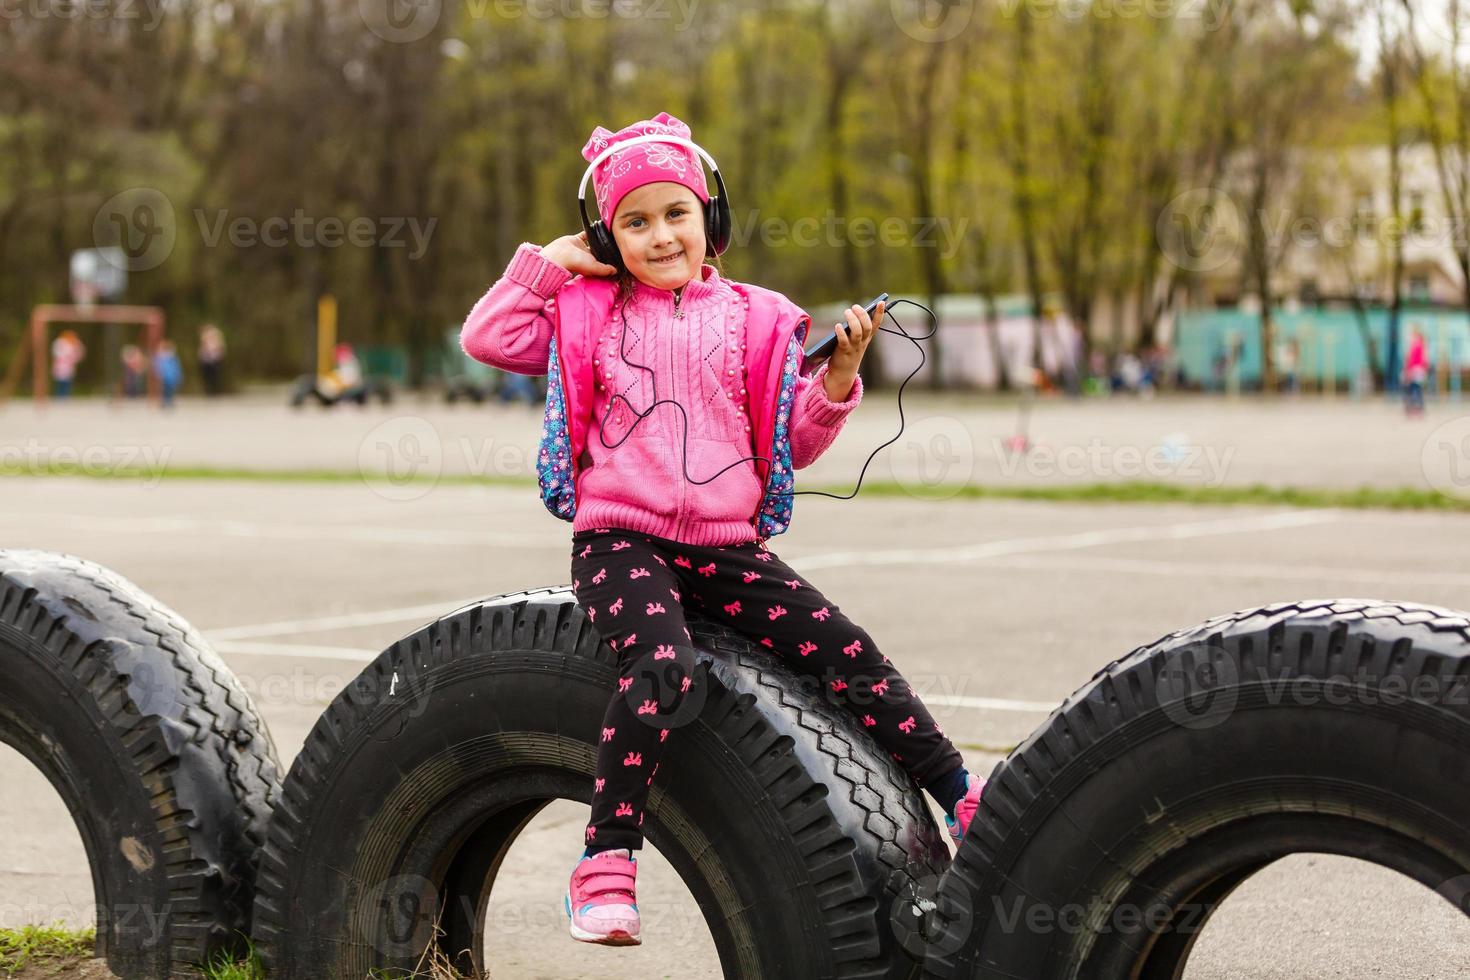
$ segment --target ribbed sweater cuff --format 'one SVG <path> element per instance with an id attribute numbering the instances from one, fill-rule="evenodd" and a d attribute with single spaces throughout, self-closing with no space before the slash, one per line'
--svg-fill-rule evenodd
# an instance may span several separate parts
<path id="1" fill-rule="evenodd" d="M 825 379 L 828 366 L 824 365 L 815 376 L 807 394 L 806 414 L 810 420 L 824 427 L 832 427 L 839 424 L 856 408 L 862 397 L 862 380 L 860 375 L 855 377 L 852 389 L 846 401 L 834 402 L 827 397 L 825 390 Z"/>
<path id="2" fill-rule="evenodd" d="M 528 288 L 543 299 L 549 299 L 574 276 L 561 266 L 543 257 L 540 253 L 540 246 L 530 243 L 521 243 L 505 273 L 506 278 Z"/>

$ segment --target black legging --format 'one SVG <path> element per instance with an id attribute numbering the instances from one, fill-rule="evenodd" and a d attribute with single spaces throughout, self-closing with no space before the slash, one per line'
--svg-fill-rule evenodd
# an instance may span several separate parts
<path id="1" fill-rule="evenodd" d="M 835 699 L 859 716 L 874 738 L 924 788 L 964 764 L 960 753 L 872 639 L 806 580 L 759 543 L 722 547 L 692 546 L 638 532 L 601 528 L 575 532 L 572 539 L 573 590 L 601 638 L 619 653 L 620 680 L 602 723 L 590 822 L 584 835 L 588 846 L 641 848 L 644 805 L 665 744 L 698 711 L 680 711 L 687 693 L 702 683 L 682 605 L 691 599 L 702 614 L 725 623 L 783 657 L 798 671 L 823 678 Z"/>

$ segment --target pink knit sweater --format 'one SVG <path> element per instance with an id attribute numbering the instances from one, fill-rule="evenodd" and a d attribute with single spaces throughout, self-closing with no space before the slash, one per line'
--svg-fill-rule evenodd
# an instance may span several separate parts
<path id="1" fill-rule="evenodd" d="M 694 545 L 723 546 L 757 540 L 755 517 L 764 490 L 754 462 L 740 458 L 769 453 L 753 446 L 744 381 L 746 331 L 770 327 L 746 322 L 746 304 L 737 289 L 707 265 L 676 294 L 637 281 L 633 295 L 597 333 L 591 424 L 575 487 L 578 504 L 572 528 L 620 527 Z M 558 293 L 574 276 L 540 255 L 540 247 L 526 242 L 519 247 L 505 273 L 473 307 L 461 330 L 461 345 L 469 356 L 507 371 L 531 375 L 546 375 Z M 793 470 L 808 466 L 828 448 L 861 398 L 862 380 L 856 379 L 846 401 L 834 403 L 825 396 L 826 364 L 812 375 L 799 377 L 789 427 Z M 672 398 L 687 411 L 687 457 L 685 448 L 686 414 L 667 400 Z"/>

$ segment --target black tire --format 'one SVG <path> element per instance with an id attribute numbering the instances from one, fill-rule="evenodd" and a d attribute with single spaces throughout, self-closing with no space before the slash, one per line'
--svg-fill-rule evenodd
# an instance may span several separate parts
<path id="1" fill-rule="evenodd" d="M 948 978 L 1178 978 L 1208 917 L 1233 889 L 1257 870 L 1292 852 L 1318 852 L 1359 857 L 1409 875 L 1470 913 L 1470 842 L 1464 820 L 1470 809 L 1470 619 L 1460 612 L 1414 604 L 1371 600 L 1309 600 L 1240 611 L 1173 633 L 1103 668 L 1000 764 L 924 928 L 932 938 L 924 975 Z"/>
<path id="2" fill-rule="evenodd" d="M 251 924 L 256 868 L 279 783 L 276 749 L 251 699 L 199 633 L 177 614 L 114 572 L 80 558 L 40 551 L 3 549 L 0 553 L 0 650 L 6 681 L 0 688 L 0 740 L 13 747 L 45 774 L 73 816 L 88 856 L 98 912 L 96 952 L 124 980 L 194 975 L 218 951 L 240 954 Z"/>
<path id="3" fill-rule="evenodd" d="M 589 801 L 601 720 L 617 678 L 616 659 L 564 586 L 496 597 L 456 611 L 395 643 L 330 705 L 307 739 L 285 782 L 268 839 L 257 900 L 255 939 L 272 976 L 281 980 L 364 976 L 372 969 L 413 968 L 430 942 L 435 917 L 442 910 L 440 949 L 462 970 L 482 970 L 483 922 L 496 871 L 521 829 L 553 798 Z M 688 620 L 704 675 L 704 702 L 663 756 L 652 789 L 643 833 L 679 873 L 705 913 L 726 977 L 803 980 L 832 977 L 896 978 L 916 976 L 921 949 L 906 954 L 889 925 L 918 881 L 934 886 L 949 861 L 949 848 L 914 785 L 844 707 L 828 703 L 767 650 L 690 612 Z M 582 835 L 568 844 L 573 862 Z M 455 953 L 474 949 L 473 964 Z"/>

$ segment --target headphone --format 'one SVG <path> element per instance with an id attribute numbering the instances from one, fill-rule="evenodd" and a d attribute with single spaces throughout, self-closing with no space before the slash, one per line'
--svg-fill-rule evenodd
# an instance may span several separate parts
<path id="1" fill-rule="evenodd" d="M 707 249 L 720 256 L 728 246 L 732 224 L 727 191 L 717 164 L 705 150 L 691 141 L 679 136 L 650 134 L 612 144 L 591 161 L 584 173 L 578 191 L 578 207 L 590 250 L 595 258 L 622 271 L 626 269 L 612 231 L 600 220 L 589 222 L 586 206 L 586 188 L 596 166 L 614 152 L 628 146 L 651 142 L 673 143 L 691 149 L 708 164 L 714 176 L 718 193 L 703 204 Z M 603 448 L 617 448 L 630 437 L 637 424 L 649 416 L 659 404 L 674 404 L 684 416 L 683 458 L 681 464 L 686 481 L 698 485 L 711 482 L 726 471 L 747 461 L 758 461 L 774 465 L 770 459 L 762 456 L 746 456 L 728 465 L 705 480 L 693 480 L 687 471 L 689 426 L 688 411 L 675 399 L 658 399 L 656 374 L 646 365 L 633 362 L 626 356 L 627 317 L 624 303 L 620 309 L 624 325 L 619 344 L 619 355 L 627 364 L 648 371 L 654 391 L 654 401 L 645 412 L 639 412 L 622 394 L 614 393 L 598 431 Z M 897 332 L 879 326 L 880 331 L 896 333 L 913 343 L 920 353 L 920 362 L 900 386 L 897 394 L 901 428 L 895 436 L 875 449 L 864 464 L 852 494 L 845 496 L 818 491 L 802 491 L 771 493 L 775 497 L 805 494 L 821 495 L 846 500 L 855 498 L 868 465 L 878 452 L 897 441 L 903 430 L 902 391 L 927 360 L 917 340 L 932 338 L 937 330 L 937 316 L 926 306 L 913 300 L 899 299 L 894 305 L 906 303 L 927 311 L 934 325 L 927 335 L 911 336 L 894 317 Z M 610 445 L 604 437 L 613 402 L 622 398 L 637 419 L 618 443 Z M 769 475 L 762 482 L 763 489 Z"/>
<path id="2" fill-rule="evenodd" d="M 708 164 L 714 176 L 718 193 L 710 196 L 703 206 L 707 247 L 716 255 L 722 254 L 728 247 L 732 223 L 726 188 L 717 164 L 706 151 L 693 142 L 678 136 L 649 134 L 612 144 L 595 157 L 585 171 L 578 191 L 578 207 L 591 252 L 601 262 L 626 272 L 613 232 L 600 219 L 589 224 L 586 208 L 586 186 L 597 165 L 613 153 L 633 145 L 651 142 L 673 143 L 684 146 L 693 151 Z"/>

